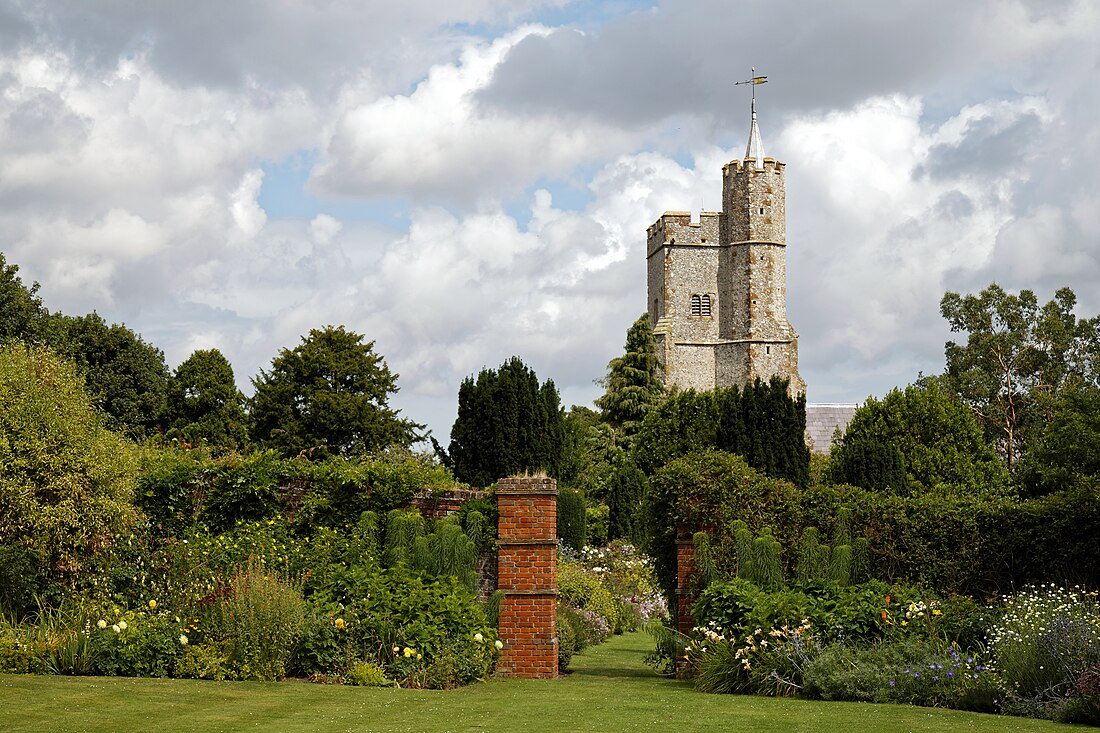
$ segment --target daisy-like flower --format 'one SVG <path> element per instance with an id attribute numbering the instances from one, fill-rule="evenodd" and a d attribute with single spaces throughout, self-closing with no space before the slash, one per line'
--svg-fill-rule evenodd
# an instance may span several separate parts
<path id="1" fill-rule="evenodd" d="M 102 619 L 100 619 L 97 623 L 97 627 L 100 629 L 105 629 L 108 625 L 106 621 Z"/>
<path id="2" fill-rule="evenodd" d="M 187 636 L 182 634 L 179 637 L 179 641 L 181 645 L 187 645 L 189 640 Z"/>
<path id="3" fill-rule="evenodd" d="M 498 639 L 494 642 L 494 645 L 497 650 L 501 650 L 502 649 L 504 645 L 502 641 Z"/>
<path id="4" fill-rule="evenodd" d="M 476 642 L 482 642 L 484 638 L 482 634 L 479 632 L 480 633 L 475 633 L 474 637 L 473 637 Z"/>
<path id="5" fill-rule="evenodd" d="M 119 621 L 117 625 L 119 629 L 124 630 L 128 628 L 127 622 L 123 621 Z"/>
<path id="6" fill-rule="evenodd" d="M 157 606 L 157 602 L 154 600 L 149 600 L 148 605 L 150 609 L 155 609 Z"/>
<path id="7" fill-rule="evenodd" d="M 120 627 L 118 624 L 114 624 L 110 627 L 115 633 L 119 633 L 120 631 Z"/>

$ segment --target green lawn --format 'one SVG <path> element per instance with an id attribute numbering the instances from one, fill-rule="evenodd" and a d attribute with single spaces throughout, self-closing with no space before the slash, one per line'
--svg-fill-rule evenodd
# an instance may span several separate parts
<path id="1" fill-rule="evenodd" d="M 0 675 L 0 731 L 37 733 L 79 731 L 113 733 L 163 731 L 179 733 L 252 730 L 278 733 L 304 731 L 537 731 L 541 733 L 587 731 L 668 731 L 679 733 L 694 731 L 787 731 L 859 733 L 863 731 L 1045 731 L 1082 729 L 1033 720 L 899 706 L 814 702 L 741 696 L 706 695 L 694 692 L 687 684 L 656 677 L 639 661 L 651 644 L 644 634 L 621 636 L 574 659 L 575 672 L 557 681 L 497 680 L 450 692 L 359 688 L 292 683 L 219 683 L 199 681 Z"/>

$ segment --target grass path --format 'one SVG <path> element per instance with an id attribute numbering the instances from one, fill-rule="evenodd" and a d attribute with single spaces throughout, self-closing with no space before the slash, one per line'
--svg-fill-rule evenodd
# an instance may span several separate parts
<path id="1" fill-rule="evenodd" d="M 200 681 L 0 675 L 0 731 L 6 733 L 135 732 L 211 733 L 217 731 L 262 731 L 276 733 L 355 731 L 365 732 L 524 731 L 544 733 L 651 731 L 686 733 L 697 731 L 777 732 L 948 731 L 1079 731 L 1083 728 L 1022 719 L 900 706 L 816 702 L 739 696 L 702 695 L 683 683 L 658 677 L 640 662 L 652 644 L 644 634 L 623 635 L 574 659 L 572 675 L 556 680 L 497 680 L 452 691 L 374 689 L 290 683 L 217 683 Z"/>

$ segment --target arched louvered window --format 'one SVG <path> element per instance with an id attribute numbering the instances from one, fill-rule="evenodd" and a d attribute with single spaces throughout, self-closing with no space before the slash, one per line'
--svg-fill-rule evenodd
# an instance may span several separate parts
<path id="1" fill-rule="evenodd" d="M 697 294 L 692 294 L 690 300 L 690 314 L 693 316 L 697 316 L 701 315 L 701 296 Z"/>
<path id="2" fill-rule="evenodd" d="M 701 305 L 701 316 L 711 316 L 711 299 L 708 294 L 704 294 L 700 296 Z"/>

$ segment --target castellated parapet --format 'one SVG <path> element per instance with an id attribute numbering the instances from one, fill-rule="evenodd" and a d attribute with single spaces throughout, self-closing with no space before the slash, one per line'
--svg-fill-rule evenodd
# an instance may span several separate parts
<path id="1" fill-rule="evenodd" d="M 702 390 L 734 385 L 742 386 L 757 378 L 766 379 L 776 375 L 789 379 L 792 393 L 805 393 L 805 384 L 798 372 L 797 335 L 786 316 L 786 255 L 784 163 L 766 157 L 759 165 L 753 157 L 729 162 L 723 169 L 723 212 L 703 212 L 695 222 L 688 212 L 665 212 L 647 231 L 648 305 L 666 385 Z"/>

